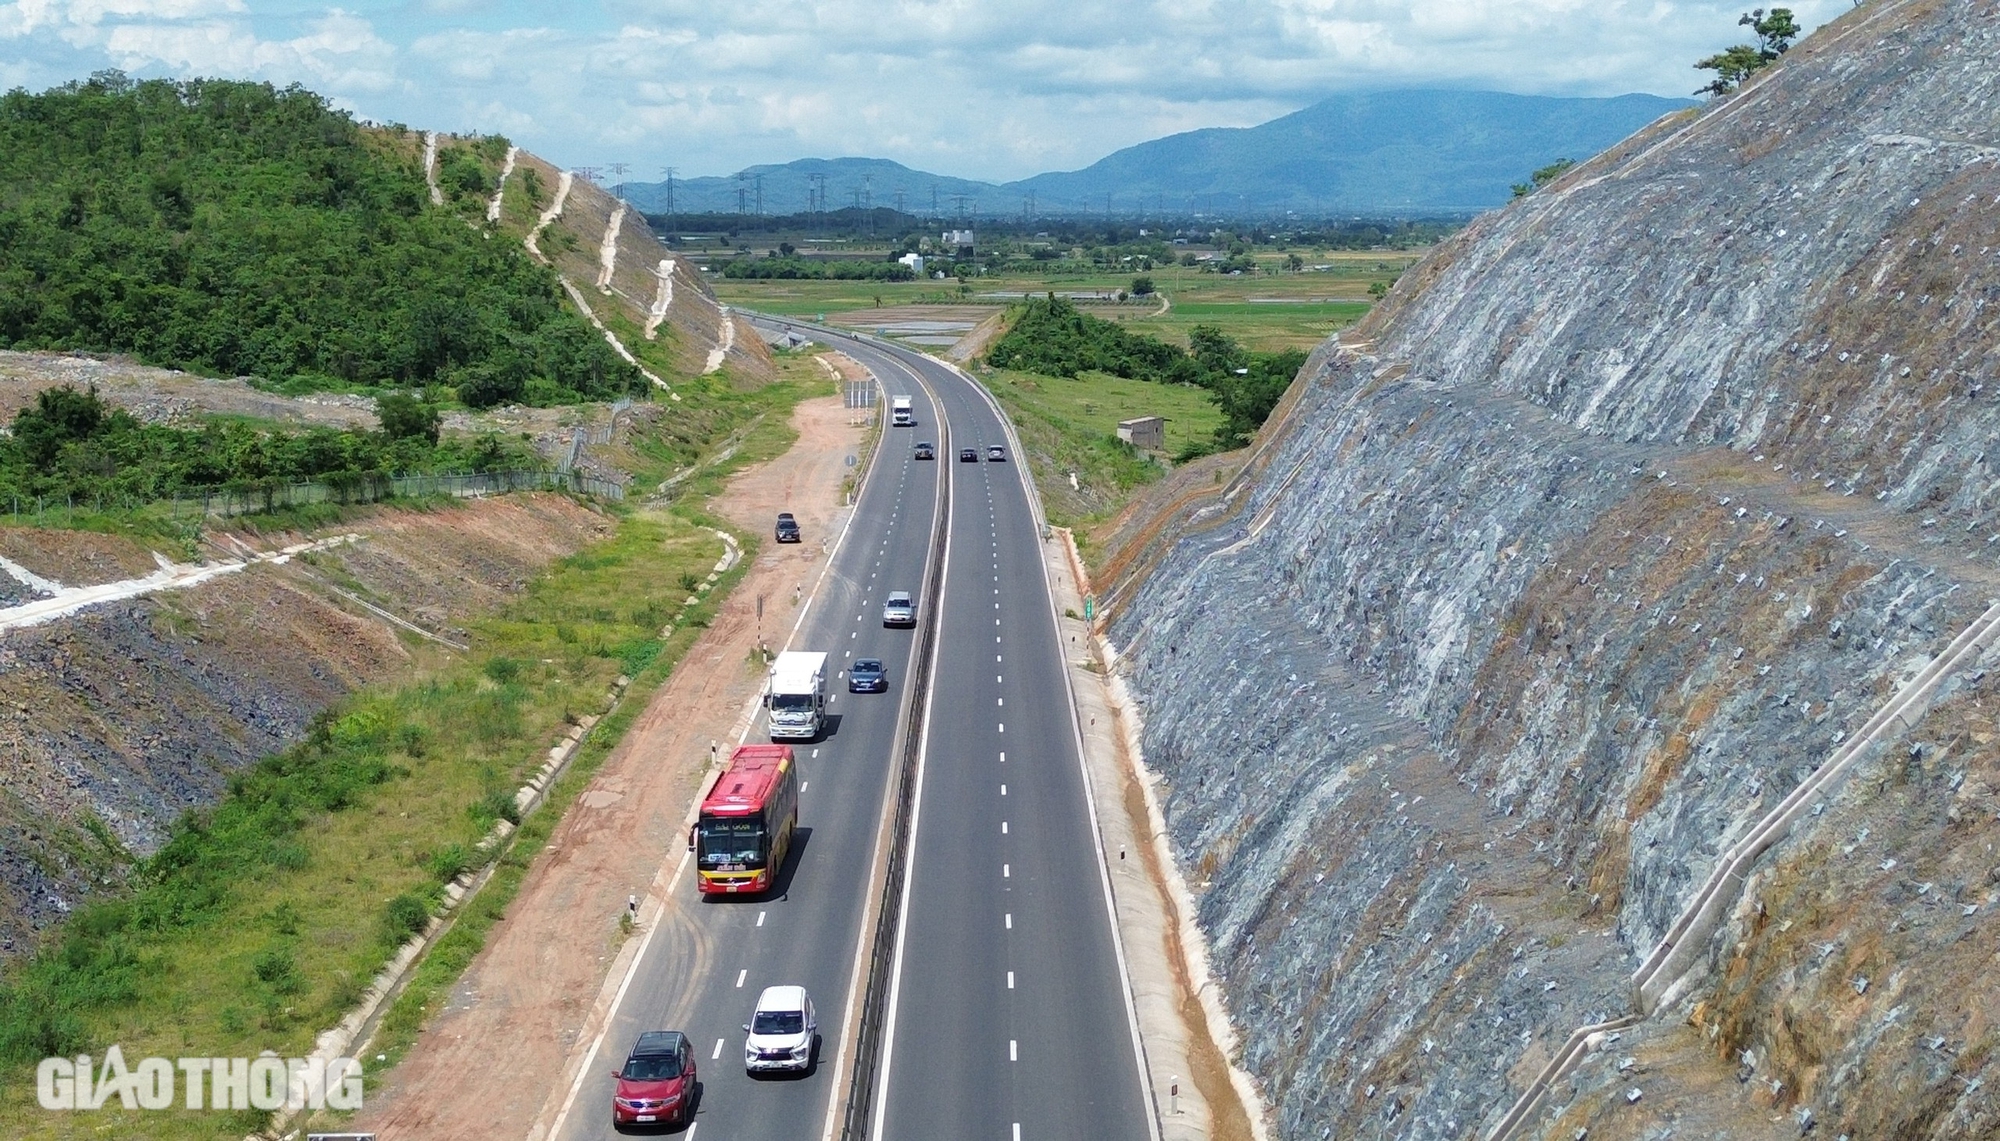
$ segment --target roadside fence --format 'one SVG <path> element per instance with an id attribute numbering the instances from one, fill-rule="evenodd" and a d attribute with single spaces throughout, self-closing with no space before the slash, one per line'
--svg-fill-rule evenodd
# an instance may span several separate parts
<path id="1" fill-rule="evenodd" d="M 318 482 L 246 481 L 159 498 L 145 498 L 121 495 L 30 497 L 15 495 L 6 501 L 13 521 L 40 524 L 72 517 L 80 512 L 142 509 L 159 504 L 171 518 L 232 517 L 312 504 L 358 505 L 393 499 L 438 496 L 464 498 L 531 490 L 565 490 L 613 501 L 623 501 L 627 490 L 620 484 L 572 470 L 542 469 L 512 469 L 499 471 L 430 473 L 407 475 L 360 473 Z"/>

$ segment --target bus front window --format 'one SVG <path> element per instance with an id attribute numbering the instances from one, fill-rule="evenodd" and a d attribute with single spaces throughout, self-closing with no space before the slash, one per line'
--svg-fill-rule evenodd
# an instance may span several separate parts
<path id="1" fill-rule="evenodd" d="M 761 821 L 753 818 L 730 819 L 709 818 L 699 822 L 697 830 L 697 857 L 700 868 L 714 870 L 729 866 L 738 866 L 750 869 L 761 868 L 765 862 L 765 832 Z"/>

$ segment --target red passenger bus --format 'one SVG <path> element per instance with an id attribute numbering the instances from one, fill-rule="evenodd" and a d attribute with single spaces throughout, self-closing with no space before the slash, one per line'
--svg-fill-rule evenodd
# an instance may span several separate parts
<path id="1" fill-rule="evenodd" d="M 770 890 L 785 859 L 797 825 L 798 781 L 792 748 L 784 745 L 747 745 L 736 748 L 726 769 L 703 802 L 689 842 L 696 855 L 699 891 L 703 894 L 756 893 Z"/>

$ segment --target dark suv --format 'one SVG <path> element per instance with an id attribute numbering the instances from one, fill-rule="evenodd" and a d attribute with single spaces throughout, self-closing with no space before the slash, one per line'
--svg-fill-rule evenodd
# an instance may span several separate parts
<path id="1" fill-rule="evenodd" d="M 795 543 L 803 541 L 799 525 L 792 513 L 787 512 L 778 514 L 775 529 L 775 540 L 780 543 Z"/>
<path id="2" fill-rule="evenodd" d="M 612 1074 L 616 1081 L 612 1107 L 612 1122 L 615 1131 L 631 1125 L 666 1124 L 685 1126 L 692 1118 L 697 1090 L 697 1067 L 687 1036 L 677 1031 L 647 1031 L 640 1034 L 623 1066 Z"/>

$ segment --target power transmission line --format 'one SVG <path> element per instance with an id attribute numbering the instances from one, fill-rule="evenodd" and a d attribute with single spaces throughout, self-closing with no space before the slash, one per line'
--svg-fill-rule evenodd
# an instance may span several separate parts
<path id="1" fill-rule="evenodd" d="M 624 197 L 624 181 L 623 176 L 631 169 L 628 164 L 621 162 L 610 163 L 608 168 L 612 175 L 618 180 L 615 184 L 614 188 L 616 196 L 622 201 Z"/>

